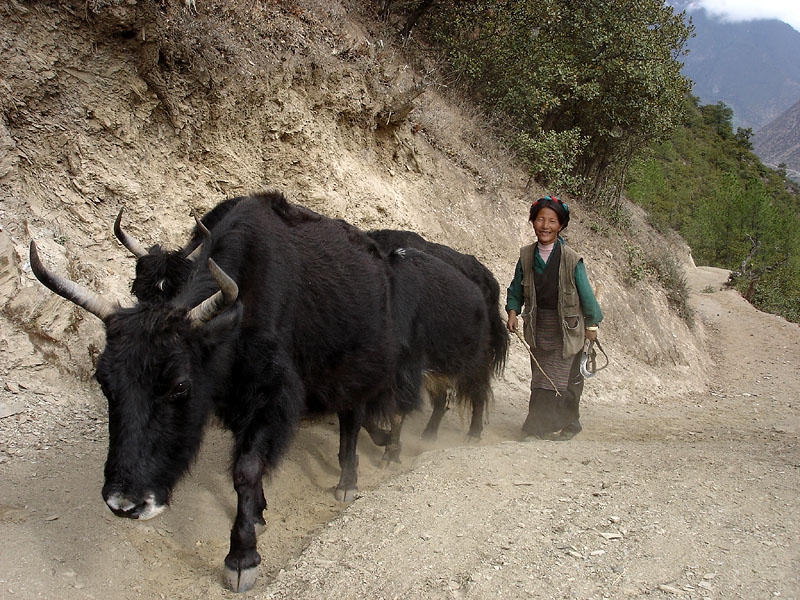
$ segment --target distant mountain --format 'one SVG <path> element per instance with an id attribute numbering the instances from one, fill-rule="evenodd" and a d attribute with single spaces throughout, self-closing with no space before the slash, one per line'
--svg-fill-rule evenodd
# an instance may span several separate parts
<path id="1" fill-rule="evenodd" d="M 721 101 L 734 110 L 733 122 L 735 127 L 748 127 L 756 131 L 770 123 L 800 99 L 800 33 L 787 24 L 777 20 L 761 20 L 741 22 L 724 22 L 708 16 L 704 9 L 688 11 L 695 28 L 695 37 L 688 41 L 689 55 L 684 58 L 683 74 L 694 81 L 693 94 L 700 98 L 702 104 L 714 104 Z M 678 12 L 686 2 L 676 0 L 669 2 Z"/>
<path id="2" fill-rule="evenodd" d="M 787 175 L 796 180 L 800 180 L 800 100 L 776 119 L 754 134 L 751 139 L 755 152 L 763 163 L 774 168 L 783 163 L 787 168 Z"/>

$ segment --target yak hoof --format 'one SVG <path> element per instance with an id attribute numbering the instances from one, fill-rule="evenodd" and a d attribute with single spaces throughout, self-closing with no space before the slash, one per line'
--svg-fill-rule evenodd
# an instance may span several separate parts
<path id="1" fill-rule="evenodd" d="M 426 429 L 421 435 L 421 439 L 430 442 L 436 442 L 438 435 L 438 431 L 430 431 Z"/>
<path id="2" fill-rule="evenodd" d="M 384 455 L 381 460 L 379 466 L 380 470 L 387 470 L 390 466 L 395 465 L 399 466 L 403 462 L 398 458 L 390 458 Z"/>
<path id="3" fill-rule="evenodd" d="M 258 537 L 263 533 L 266 531 L 266 524 L 257 522 L 255 524 L 255 531 L 256 537 Z"/>
<path id="4" fill-rule="evenodd" d="M 356 498 L 357 492 L 357 488 L 352 488 L 346 489 L 337 487 L 335 490 L 335 497 L 337 501 L 342 502 L 348 503 L 354 501 Z"/>
<path id="5" fill-rule="evenodd" d="M 258 573 L 258 566 L 240 570 L 229 569 L 226 565 L 225 570 L 225 582 L 227 587 L 232 591 L 238 593 L 246 592 L 252 588 L 256 581 Z"/>
<path id="6" fill-rule="evenodd" d="M 398 465 L 402 463 L 400 457 L 401 453 L 401 449 L 399 445 L 394 447 L 387 447 L 382 457 L 381 462 L 381 468 L 385 469 L 388 466 L 393 463 Z"/>

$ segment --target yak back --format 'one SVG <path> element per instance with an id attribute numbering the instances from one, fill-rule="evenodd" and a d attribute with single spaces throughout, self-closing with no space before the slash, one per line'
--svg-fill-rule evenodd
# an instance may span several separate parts
<path id="1" fill-rule="evenodd" d="M 491 362 L 494 373 L 498 375 L 503 371 L 506 362 L 510 341 L 509 335 L 499 312 L 500 286 L 491 271 L 474 256 L 462 253 L 446 245 L 429 241 L 413 231 L 383 229 L 370 231 L 366 234 L 377 243 L 382 252 L 388 253 L 398 248 L 413 248 L 434 256 L 455 268 L 479 287 L 484 298 L 488 310 L 491 336 Z"/>
<path id="2" fill-rule="evenodd" d="M 239 299 L 243 310 L 238 343 L 235 376 L 239 381 L 259 381 L 267 373 L 273 384 L 296 376 L 305 388 L 308 411 L 339 411 L 362 403 L 368 413 L 384 416 L 393 412 L 393 396 L 390 389 L 397 351 L 390 334 L 392 330 L 390 308 L 388 266 L 373 240 L 342 220 L 334 220 L 289 202 L 277 191 L 238 199 L 212 230 L 189 280 L 175 299 L 175 303 L 193 307 L 218 289 L 206 266 L 210 257 L 239 285 Z"/>
<path id="3" fill-rule="evenodd" d="M 213 230 L 234 207 L 241 201 L 247 197 L 240 196 L 221 201 L 213 208 L 202 216 L 200 221 L 207 230 Z M 184 258 L 188 256 L 202 244 L 206 238 L 206 233 L 196 224 L 192 231 L 192 235 L 189 242 L 177 252 Z"/>

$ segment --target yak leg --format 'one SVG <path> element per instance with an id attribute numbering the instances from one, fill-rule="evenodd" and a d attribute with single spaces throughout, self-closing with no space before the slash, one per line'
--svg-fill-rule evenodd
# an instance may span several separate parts
<path id="1" fill-rule="evenodd" d="M 448 409 L 447 402 L 447 397 L 449 384 L 449 380 L 443 376 L 429 374 L 425 378 L 425 386 L 430 398 L 433 410 L 428 422 L 422 434 L 422 438 L 427 440 L 434 441 L 436 440 L 441 421 Z"/>
<path id="2" fill-rule="evenodd" d="M 247 429 L 234 432 L 235 440 L 233 471 L 234 487 L 237 493 L 237 512 L 230 538 L 230 550 L 225 559 L 225 580 L 230 589 L 236 592 L 245 592 L 255 584 L 261 559 L 257 549 L 257 534 L 265 525 L 263 513 L 267 506 L 262 483 L 263 476 L 273 470 L 285 452 L 296 428 L 305 392 L 301 382 L 289 372 L 285 372 L 280 392 L 275 395 L 275 388 L 268 388 L 272 402 L 267 403 L 259 414 L 253 416 Z"/>
<path id="3" fill-rule="evenodd" d="M 431 402 L 433 410 L 426 426 L 422 434 L 422 438 L 431 441 L 435 441 L 438 435 L 438 431 L 441 422 L 447 410 L 447 392 L 445 391 L 431 396 Z"/>
<path id="4" fill-rule="evenodd" d="M 264 466 L 261 458 L 256 453 L 251 452 L 236 459 L 233 471 L 234 486 L 238 497 L 237 513 L 230 536 L 230 551 L 225 560 L 225 579 L 228 586 L 233 592 L 244 592 L 250 589 L 255 583 L 261 558 L 257 551 L 256 536 L 257 527 L 264 527 L 263 511 L 266 507 L 266 500 L 263 493 L 262 478 Z"/>
<path id="5" fill-rule="evenodd" d="M 364 422 L 363 426 L 369 435 L 372 441 L 375 445 L 385 447 L 391 442 L 391 432 L 382 428 L 376 424 L 374 420 L 368 419 Z"/>
<path id="6" fill-rule="evenodd" d="M 350 502 L 354 500 L 357 492 L 357 480 L 358 458 L 356 450 L 358 436 L 363 420 L 359 413 L 353 410 L 338 412 L 340 434 L 339 463 L 341 471 L 340 480 L 335 491 L 335 496 L 338 501 L 345 502 Z"/>
<path id="7" fill-rule="evenodd" d="M 404 416 L 397 411 L 390 419 L 391 427 L 390 438 L 387 444 L 382 460 L 384 469 L 390 462 L 400 463 L 400 456 L 402 445 L 400 439 Z"/>
<path id="8" fill-rule="evenodd" d="M 485 399 L 479 395 L 472 398 L 472 414 L 470 426 L 468 433 L 468 438 L 473 441 L 479 441 L 481 437 L 483 426 Z"/>
<path id="9" fill-rule="evenodd" d="M 471 400 L 472 414 L 468 437 L 470 441 L 479 441 L 482 434 L 486 409 L 491 398 L 491 375 L 489 371 L 485 371 L 481 376 L 469 381 L 465 386 L 462 393 Z"/>

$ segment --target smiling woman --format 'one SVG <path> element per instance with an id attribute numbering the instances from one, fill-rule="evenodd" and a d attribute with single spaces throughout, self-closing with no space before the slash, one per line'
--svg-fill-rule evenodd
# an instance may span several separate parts
<path id="1" fill-rule="evenodd" d="M 530 437 L 569 440 L 582 430 L 579 418 L 579 404 L 584 382 L 580 369 L 580 353 L 585 343 L 596 340 L 602 313 L 591 286 L 581 257 L 564 243 L 559 234 L 569 223 L 570 214 L 568 205 L 555 196 L 547 196 L 532 202 L 528 220 L 533 226 L 537 241 L 522 248 L 507 298 L 508 330 L 516 332 L 518 324 L 517 316 L 522 309 L 524 336 L 532 351 L 532 381 L 528 415 L 522 429 Z"/>

